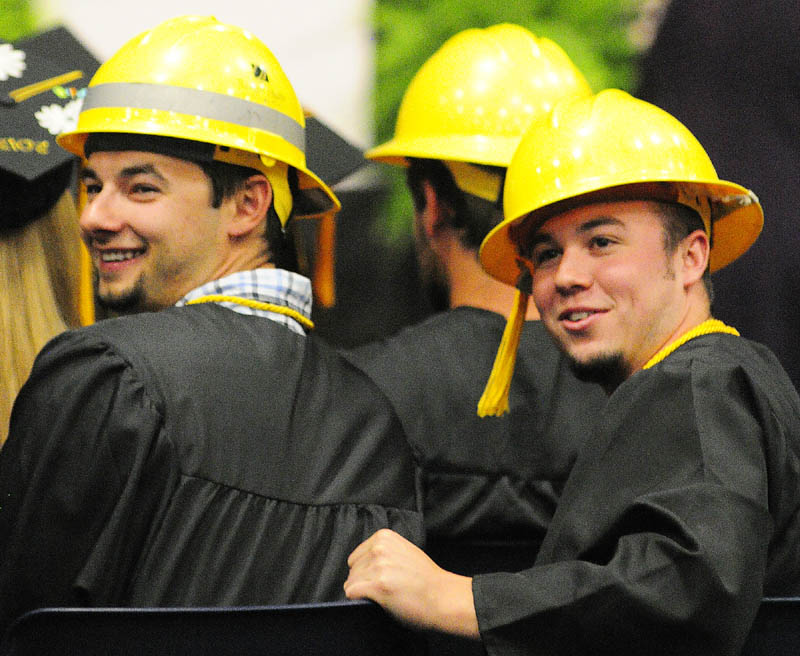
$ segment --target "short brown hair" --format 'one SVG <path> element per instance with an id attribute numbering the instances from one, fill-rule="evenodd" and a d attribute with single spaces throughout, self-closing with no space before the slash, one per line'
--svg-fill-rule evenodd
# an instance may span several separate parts
<path id="1" fill-rule="evenodd" d="M 460 240 L 465 247 L 477 251 L 486 235 L 503 219 L 501 203 L 494 203 L 472 195 L 459 189 L 449 169 L 441 160 L 418 158 L 410 158 L 406 178 L 416 212 L 422 211 L 426 205 L 422 184 L 424 180 L 429 182 L 442 202 L 452 209 L 453 214 L 449 222 L 451 227 L 461 232 Z M 493 172 L 504 174 L 505 168 L 486 166 L 475 164 Z"/>
<path id="2" fill-rule="evenodd" d="M 683 239 L 696 230 L 705 230 L 705 226 L 701 217 L 695 210 L 681 203 L 676 203 L 657 201 L 659 208 L 659 216 L 662 221 L 664 236 L 664 249 L 667 254 L 672 254 Z M 710 301 L 713 301 L 713 286 L 710 275 L 710 270 L 706 268 L 702 280 Z"/>

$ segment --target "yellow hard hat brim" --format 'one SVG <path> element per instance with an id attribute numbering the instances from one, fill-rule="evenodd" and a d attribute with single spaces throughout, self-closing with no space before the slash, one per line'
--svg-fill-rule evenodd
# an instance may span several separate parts
<path id="1" fill-rule="evenodd" d="M 367 159 L 397 166 L 408 166 L 408 158 L 436 159 L 451 161 L 458 161 L 506 168 L 519 144 L 519 137 L 509 137 L 489 135 L 448 135 L 441 137 L 437 136 L 410 138 L 396 138 L 369 150 L 364 154 Z"/>

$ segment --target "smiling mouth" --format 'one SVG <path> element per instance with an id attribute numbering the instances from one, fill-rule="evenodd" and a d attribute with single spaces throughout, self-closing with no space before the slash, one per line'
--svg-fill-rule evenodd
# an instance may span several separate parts
<path id="1" fill-rule="evenodd" d="M 559 319 L 563 321 L 578 322 L 588 318 L 593 315 L 598 313 L 598 311 L 590 310 L 582 310 L 578 311 L 569 311 L 564 313 L 560 315 Z"/>
<path id="2" fill-rule="evenodd" d="M 588 317 L 595 313 L 587 311 L 581 311 L 579 312 L 572 312 L 567 314 L 565 318 L 569 321 L 579 321 Z"/>
<path id="3" fill-rule="evenodd" d="M 128 249 L 124 250 L 109 250 L 100 252 L 99 255 L 101 262 L 106 263 L 110 263 L 121 262 L 133 259 L 139 256 L 145 252 L 145 249 Z"/>

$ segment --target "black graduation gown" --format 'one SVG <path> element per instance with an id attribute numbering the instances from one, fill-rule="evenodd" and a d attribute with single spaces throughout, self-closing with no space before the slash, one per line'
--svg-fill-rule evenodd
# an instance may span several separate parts
<path id="1" fill-rule="evenodd" d="M 427 537 L 426 552 L 444 568 L 464 574 L 480 572 L 521 569 L 532 565 L 579 447 L 607 397 L 598 386 L 577 382 L 539 320 L 524 325 L 509 400 L 510 412 L 501 417 L 478 418 L 477 405 L 489 375 L 505 325 L 505 318 L 496 313 L 471 307 L 459 307 L 405 329 L 389 339 L 351 351 L 347 355 L 374 380 L 391 401 L 412 444 L 419 469 Z"/>
<path id="2" fill-rule="evenodd" d="M 594 435 L 580 453 L 534 567 L 516 574 L 490 574 L 474 577 L 473 590 L 482 639 L 489 654 L 669 654 L 693 655 L 738 654 L 763 595 L 798 594 L 800 587 L 800 402 L 786 374 L 768 349 L 732 335 L 714 334 L 693 339 L 652 368 L 636 373 L 613 393 Z"/>
<path id="3" fill-rule="evenodd" d="M 58 337 L 42 351 L 13 411 L 10 435 L 0 454 L 0 632 L 14 616 L 34 607 L 62 605 L 110 606 L 279 604 L 343 599 L 349 552 L 376 530 L 387 526 L 421 544 L 422 522 L 417 506 L 412 458 L 396 416 L 375 386 L 343 358 L 312 337 L 304 337 L 268 319 L 240 314 L 209 303 L 102 322 Z"/>

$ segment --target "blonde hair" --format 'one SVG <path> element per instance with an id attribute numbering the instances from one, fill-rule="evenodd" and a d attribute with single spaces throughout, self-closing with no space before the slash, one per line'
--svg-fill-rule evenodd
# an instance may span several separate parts
<path id="1" fill-rule="evenodd" d="M 16 395 L 29 375 L 36 355 L 48 340 L 67 328 L 79 326 L 80 244 L 77 213 L 71 193 L 67 190 L 50 210 L 39 218 L 21 228 L 0 232 L 0 446 L 7 436 L 11 409 Z"/>

